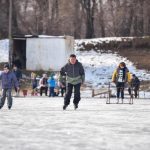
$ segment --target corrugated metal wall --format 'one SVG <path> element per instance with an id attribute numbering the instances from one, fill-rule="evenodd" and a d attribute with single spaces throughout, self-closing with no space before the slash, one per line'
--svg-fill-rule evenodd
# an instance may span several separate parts
<path id="1" fill-rule="evenodd" d="M 74 53 L 74 39 L 71 37 L 63 38 L 59 38 L 56 37 L 52 38 L 27 38 L 26 53 L 26 59 L 27 57 L 26 64 L 26 69 L 29 70 L 50 70 L 59 71 L 62 66 L 67 62 L 68 58 L 68 56 L 72 53 Z"/>

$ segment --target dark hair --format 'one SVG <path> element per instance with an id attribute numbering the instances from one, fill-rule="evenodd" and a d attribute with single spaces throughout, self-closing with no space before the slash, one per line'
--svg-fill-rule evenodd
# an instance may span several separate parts
<path id="1" fill-rule="evenodd" d="M 13 67 L 17 67 L 17 65 L 15 64 L 13 64 Z"/>
<path id="2" fill-rule="evenodd" d="M 10 67 L 8 63 L 6 63 L 6 65 L 5 63 L 3 68 L 11 69 L 10 68 Z"/>
<path id="3" fill-rule="evenodd" d="M 125 67 L 126 67 L 126 66 L 125 62 L 122 62 L 118 65 L 121 65 Z"/>
<path id="4" fill-rule="evenodd" d="M 76 55 L 75 54 L 71 54 L 70 57 L 72 57 L 76 58 Z"/>

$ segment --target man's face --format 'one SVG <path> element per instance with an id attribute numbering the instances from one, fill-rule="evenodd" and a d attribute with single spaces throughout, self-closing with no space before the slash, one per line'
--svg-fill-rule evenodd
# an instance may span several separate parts
<path id="1" fill-rule="evenodd" d="M 120 68 L 123 69 L 125 67 L 121 64 L 120 63 Z"/>
<path id="2" fill-rule="evenodd" d="M 15 70 L 17 70 L 17 67 L 15 66 L 12 68 Z"/>
<path id="3" fill-rule="evenodd" d="M 75 64 L 76 62 L 76 57 L 70 57 L 69 60 L 71 64 Z"/>
<path id="4" fill-rule="evenodd" d="M 9 69 L 8 68 L 4 68 L 4 72 L 7 73 L 9 72 Z"/>

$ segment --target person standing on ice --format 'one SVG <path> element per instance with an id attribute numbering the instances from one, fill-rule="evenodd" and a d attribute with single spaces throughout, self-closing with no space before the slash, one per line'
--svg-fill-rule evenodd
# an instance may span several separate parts
<path id="1" fill-rule="evenodd" d="M 6 95 L 7 97 L 7 99 L 8 103 L 7 101 L 8 107 L 8 109 L 11 109 L 12 105 L 12 98 L 11 93 L 13 85 L 15 84 L 15 86 L 17 89 L 18 90 L 19 90 L 19 86 L 18 81 L 14 73 L 10 71 L 9 64 L 5 64 L 4 66 L 4 70 L 0 76 L 0 78 L 2 81 L 2 96 L 0 100 L 0 109 L 2 108 L 5 103 Z"/>
<path id="2" fill-rule="evenodd" d="M 134 74 L 133 73 L 130 83 L 130 87 L 128 89 L 129 95 L 131 95 L 131 88 L 134 92 L 135 99 L 136 97 L 137 99 L 139 89 L 140 87 L 140 81 L 138 77 Z"/>
<path id="3" fill-rule="evenodd" d="M 70 103 L 70 101 L 73 89 L 74 87 L 74 101 L 73 99 L 74 107 L 75 111 L 78 107 L 79 102 L 81 98 L 80 95 L 80 88 L 82 83 L 83 85 L 85 78 L 85 74 L 84 69 L 81 63 L 76 59 L 76 55 L 75 54 L 71 54 L 69 58 L 69 62 L 63 67 L 61 68 L 60 75 L 60 83 L 61 81 L 61 77 L 65 75 L 66 77 L 66 94 L 64 98 L 64 101 L 63 110 L 66 110 L 67 107 Z"/>
<path id="4" fill-rule="evenodd" d="M 21 87 L 22 73 L 20 69 L 15 65 L 13 65 L 13 73 L 15 74 L 18 81 L 19 87 Z M 15 92 L 16 92 L 16 96 L 19 96 L 19 92 L 21 92 L 16 89 L 18 88 L 14 86 Z"/>
<path id="5" fill-rule="evenodd" d="M 127 68 L 125 63 L 123 62 L 121 62 L 118 67 L 114 72 L 112 76 L 112 83 L 113 81 L 116 85 L 117 91 L 117 103 L 119 103 L 120 94 L 121 92 L 121 96 L 122 102 L 123 103 L 124 96 L 124 92 L 125 84 L 128 82 L 130 82 L 130 74 L 128 68 Z"/>
<path id="6" fill-rule="evenodd" d="M 56 82 L 54 78 L 54 74 L 53 74 L 49 77 L 48 81 L 49 91 L 49 97 L 52 97 L 50 96 L 54 97 L 55 95 L 55 94 L 54 90 L 56 86 Z"/>

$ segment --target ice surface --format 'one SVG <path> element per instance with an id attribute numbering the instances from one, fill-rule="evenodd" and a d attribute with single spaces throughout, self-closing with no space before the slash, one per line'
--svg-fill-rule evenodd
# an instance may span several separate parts
<path id="1" fill-rule="evenodd" d="M 149 150 L 150 144 L 150 100 L 136 100 L 133 105 L 125 104 L 124 105 L 120 104 L 106 105 L 105 103 L 105 99 L 93 98 L 83 98 L 80 103 L 78 110 L 74 111 L 72 102 L 66 111 L 62 111 L 63 98 L 47 98 L 45 97 L 41 98 L 14 98 L 14 104 L 12 110 L 7 110 L 6 104 L 0 112 L 0 149 L 3 150 L 64 150 L 68 149 L 69 150 Z"/>

